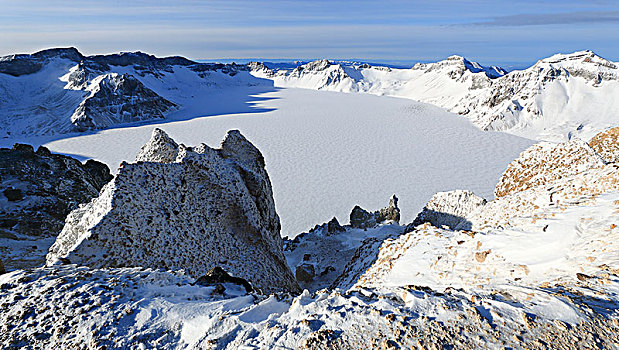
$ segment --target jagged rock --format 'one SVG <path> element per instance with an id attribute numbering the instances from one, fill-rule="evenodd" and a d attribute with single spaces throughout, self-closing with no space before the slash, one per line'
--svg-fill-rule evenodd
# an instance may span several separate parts
<path id="1" fill-rule="evenodd" d="M 4 274 L 5 272 L 6 274 L 6 271 L 3 264 L 2 263 L 1 259 L 0 262 L 0 275 Z"/>
<path id="2" fill-rule="evenodd" d="M 296 276 L 297 281 L 301 282 L 308 283 L 312 282 L 315 276 L 315 269 L 313 265 L 308 263 L 304 263 L 298 266 L 297 266 L 295 274 Z"/>
<path id="3" fill-rule="evenodd" d="M 619 162 L 619 127 L 616 127 L 597 134 L 590 140 L 588 144 L 603 158 L 605 162 L 610 163 Z"/>
<path id="4" fill-rule="evenodd" d="M 387 207 L 371 213 L 356 205 L 351 212 L 350 217 L 350 226 L 354 228 L 371 228 L 385 221 L 393 221 L 399 224 L 400 216 L 400 211 L 397 205 L 398 198 L 394 195 L 390 199 L 389 206 Z"/>
<path id="5" fill-rule="evenodd" d="M 39 147 L 35 153 L 32 146 L 23 144 L 15 144 L 12 149 L 0 148 L 0 177 L 5 196 L 10 200 L 21 201 L 14 206 L 0 208 L 0 227 L 12 230 L 20 234 L 31 235 L 55 235 L 60 231 L 66 215 L 80 203 L 86 202 L 98 194 L 100 189 L 112 178 L 108 167 L 104 164 L 90 159 L 84 164 L 73 158 L 62 155 L 52 154 L 46 147 Z"/>
<path id="6" fill-rule="evenodd" d="M 337 218 L 333 217 L 330 221 L 321 225 L 316 225 L 314 228 L 309 231 L 309 233 L 318 232 L 323 232 L 327 234 L 334 234 L 340 232 L 346 231 L 345 227 L 341 226 L 338 221 Z"/>
<path id="7" fill-rule="evenodd" d="M 355 206 L 352 210 L 350 216 L 350 223 L 351 227 L 356 228 L 362 228 L 373 227 L 376 225 L 376 221 L 374 215 L 365 210 L 359 206 Z"/>
<path id="8" fill-rule="evenodd" d="M 222 268 L 217 266 L 208 271 L 205 275 L 200 277 L 195 281 L 194 285 L 208 286 L 213 285 L 221 286 L 222 283 L 231 283 L 236 284 L 245 288 L 246 292 L 250 293 L 253 289 L 248 281 L 242 278 L 236 277 L 230 275 Z"/>
<path id="9" fill-rule="evenodd" d="M 170 153 L 158 154 L 157 149 L 169 152 L 167 137 L 161 130 L 155 130 L 150 142 L 143 147 L 137 163 L 123 163 L 113 181 L 105 187 L 98 198 L 71 213 L 62 232 L 48 253 L 47 262 L 52 265 L 61 258 L 67 258 L 74 264 L 101 267 L 137 266 L 170 269 L 182 269 L 195 278 L 205 275 L 210 267 L 215 265 L 251 282 L 253 286 L 265 292 L 282 291 L 298 292 L 299 288 L 283 256 L 279 217 L 276 213 L 270 182 L 261 153 L 237 131 L 229 131 L 219 150 L 202 145 L 192 149 L 179 144 L 175 161 L 168 163 Z"/>
<path id="10" fill-rule="evenodd" d="M 591 169 L 605 165 L 603 159 L 585 142 L 579 139 L 575 139 L 567 142 L 556 144 L 542 142 L 532 146 L 520 154 L 520 156 L 510 164 L 497 183 L 494 196 L 499 197 L 518 192 L 543 184 L 548 185 L 558 179 L 576 174 Z"/>
<path id="11" fill-rule="evenodd" d="M 33 267 L 44 263 L 44 251 L 53 242 L 48 239 L 55 237 L 63 228 L 65 217 L 81 203 L 85 203 L 99 194 L 100 189 L 112 178 L 109 168 L 104 164 L 90 159 L 84 164 L 73 158 L 64 155 L 52 154 L 46 147 L 39 147 L 36 152 L 31 145 L 15 144 L 12 149 L 0 148 L 0 190 L 7 203 L 0 205 L 0 239 L 15 240 L 31 240 L 43 249 L 26 252 L 22 249 L 12 248 L 9 240 L 0 244 L 0 253 L 5 254 L 5 263 L 9 269 Z"/>
<path id="12" fill-rule="evenodd" d="M 136 157 L 136 161 L 151 161 L 163 163 L 171 163 L 175 161 L 178 154 L 179 145 L 162 130 L 158 128 L 155 128 L 150 141 L 142 147 L 140 151 Z"/>
<path id="13" fill-rule="evenodd" d="M 99 80 L 89 96 L 81 102 L 71 117 L 71 121 L 78 131 L 105 128 L 117 124 L 153 119 L 163 119 L 167 113 L 175 109 L 177 105 L 167 100 L 145 86 L 137 79 L 128 73 L 120 75 L 113 73 L 104 76 Z"/>
<path id="14" fill-rule="evenodd" d="M 393 221 L 399 224 L 400 216 L 400 210 L 397 205 L 398 199 L 394 194 L 390 199 L 388 207 L 379 210 L 376 221 L 379 223 L 385 221 Z"/>
<path id="15" fill-rule="evenodd" d="M 428 222 L 437 227 L 441 227 L 445 226 L 451 229 L 470 229 L 470 223 L 466 218 L 488 203 L 484 198 L 480 197 L 469 191 L 463 190 L 455 190 L 453 191 L 436 193 L 424 207 L 422 211 L 417 216 L 411 225 L 408 225 L 406 231 L 410 232 L 414 227 L 422 224 Z"/>

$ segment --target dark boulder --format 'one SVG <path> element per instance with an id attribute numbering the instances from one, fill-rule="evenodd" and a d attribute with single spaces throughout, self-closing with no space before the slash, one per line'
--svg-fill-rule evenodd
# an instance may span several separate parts
<path id="1" fill-rule="evenodd" d="M 224 287 L 220 284 L 225 283 L 232 283 L 241 286 L 245 288 L 246 292 L 252 292 L 253 288 L 249 282 L 242 278 L 236 277 L 230 275 L 222 268 L 217 266 L 208 271 L 206 275 L 199 277 L 194 283 L 194 285 L 206 286 L 210 286 L 215 285 L 217 290 L 218 289 L 222 291 L 217 293 L 220 294 L 226 289 L 222 290 L 219 286 Z"/>

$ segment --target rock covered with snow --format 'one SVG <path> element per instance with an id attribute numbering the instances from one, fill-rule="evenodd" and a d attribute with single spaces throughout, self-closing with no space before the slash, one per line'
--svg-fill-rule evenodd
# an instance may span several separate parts
<path id="1" fill-rule="evenodd" d="M 453 191 L 436 193 L 424 207 L 412 224 L 406 230 L 410 230 L 414 227 L 427 222 L 437 227 L 441 227 L 446 226 L 452 229 L 466 229 L 471 224 L 467 219 L 473 213 L 483 207 L 487 202 L 484 198 L 477 196 L 473 192 L 464 190 L 455 190 Z"/>
<path id="2" fill-rule="evenodd" d="M 32 146 L 24 144 L 16 144 L 11 148 L 0 148 L 0 257 L 1 255 L 8 270 L 43 265 L 45 252 L 54 239 L 63 228 L 65 217 L 81 203 L 85 203 L 98 195 L 100 190 L 112 177 L 109 169 L 105 164 L 92 160 L 83 163 L 71 157 L 52 153 L 46 148 L 41 146 L 35 152 Z"/>
<path id="3" fill-rule="evenodd" d="M 136 157 L 136 161 L 148 162 L 169 163 L 175 162 L 179 151 L 179 146 L 169 135 L 159 128 L 154 128 L 151 138 L 148 143 L 147 143 L 141 147 L 140 151 Z"/>
<path id="4" fill-rule="evenodd" d="M 219 150 L 202 144 L 193 149 L 179 144 L 176 159 L 170 163 L 173 142 L 160 130 L 154 130 L 152 140 L 143 147 L 136 163 L 123 163 L 113 181 L 106 186 L 99 197 L 71 213 L 63 230 L 48 253 L 47 262 L 53 264 L 61 259 L 95 268 L 133 266 L 169 269 L 183 269 L 191 276 L 198 278 L 217 265 L 234 276 L 246 279 L 263 292 L 284 291 L 298 292 L 298 286 L 283 256 L 279 219 L 275 211 L 271 186 L 260 151 L 237 131 L 229 131 Z"/>
<path id="5" fill-rule="evenodd" d="M 467 59 L 461 56 L 453 55 L 444 60 L 433 63 L 418 63 L 414 65 L 412 69 L 423 70 L 426 72 L 441 71 L 452 79 L 457 80 L 464 76 L 465 72 L 476 73 L 483 73 L 487 78 L 492 79 L 500 77 L 507 73 L 505 70 L 498 66 L 485 67 L 476 62 Z M 480 79 L 478 79 L 480 84 L 489 85 L 489 81 Z"/>
<path id="6" fill-rule="evenodd" d="M 510 164 L 497 183 L 495 190 L 495 196 L 500 197 L 512 193 L 521 191 L 544 184 L 549 184 L 553 181 L 604 165 L 603 159 L 585 142 L 578 138 L 568 142 L 557 144 L 543 142 L 532 146 L 520 154 L 520 156 Z"/>
<path id="7" fill-rule="evenodd" d="M 610 163 L 619 162 L 619 127 L 616 127 L 599 133 L 594 136 L 588 143 L 603 159 L 605 162 Z"/>
<path id="8" fill-rule="evenodd" d="M 91 94 L 81 102 L 71 117 L 71 123 L 80 131 L 106 128 L 118 124 L 154 119 L 163 119 L 166 114 L 177 108 L 177 105 L 167 100 L 148 88 L 132 75 L 128 74 L 119 75 L 114 73 L 104 75 L 96 79 L 89 88 Z"/>

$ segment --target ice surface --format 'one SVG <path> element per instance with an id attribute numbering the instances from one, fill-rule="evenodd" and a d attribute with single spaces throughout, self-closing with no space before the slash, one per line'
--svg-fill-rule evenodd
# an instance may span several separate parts
<path id="1" fill-rule="evenodd" d="M 107 163 L 114 173 L 122 160 L 132 161 L 142 145 L 148 141 L 154 127 L 162 128 L 178 142 L 192 145 L 204 142 L 215 148 L 229 129 L 238 129 L 262 151 L 273 186 L 277 211 L 282 221 L 282 236 L 294 236 L 336 216 L 341 223 L 347 223 L 350 210 L 357 204 L 365 208 L 380 208 L 394 192 L 400 199 L 402 223 L 410 222 L 435 192 L 465 188 L 491 200 L 496 182 L 509 163 L 534 141 L 502 133 L 481 131 L 465 119 L 434 106 L 405 99 L 365 94 L 351 94 L 300 89 L 282 89 L 254 96 L 256 112 L 228 114 L 133 127 L 117 128 L 50 141 L 44 138 L 2 139 L 0 145 L 6 146 L 18 141 L 37 145 L 43 143 L 54 152 L 76 155 L 80 158 L 93 158 Z"/>

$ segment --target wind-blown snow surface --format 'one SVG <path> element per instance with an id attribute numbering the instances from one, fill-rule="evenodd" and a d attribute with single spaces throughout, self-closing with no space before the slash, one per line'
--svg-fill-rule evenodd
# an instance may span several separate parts
<path id="1" fill-rule="evenodd" d="M 26 138 L 18 141 L 35 144 L 45 144 L 51 151 L 104 161 L 114 172 L 121 160 L 133 160 L 141 146 L 148 141 L 154 127 L 160 127 L 178 142 L 190 145 L 204 142 L 215 148 L 229 129 L 238 129 L 262 151 L 273 186 L 276 207 L 282 222 L 282 236 L 292 236 L 336 216 L 340 222 L 347 223 L 350 210 L 357 204 L 365 208 L 381 208 L 394 192 L 400 199 L 399 205 L 402 210 L 402 222 L 410 222 L 435 192 L 466 188 L 491 200 L 495 184 L 509 163 L 534 142 L 503 133 L 481 131 L 465 119 L 428 104 L 402 99 L 361 94 L 350 94 L 299 89 L 283 89 L 252 97 L 256 113 L 223 114 L 215 116 L 143 126 L 111 129 L 84 135 L 68 136 L 64 139 Z M 4 139 L 0 143 L 7 146 L 18 140 Z"/>

